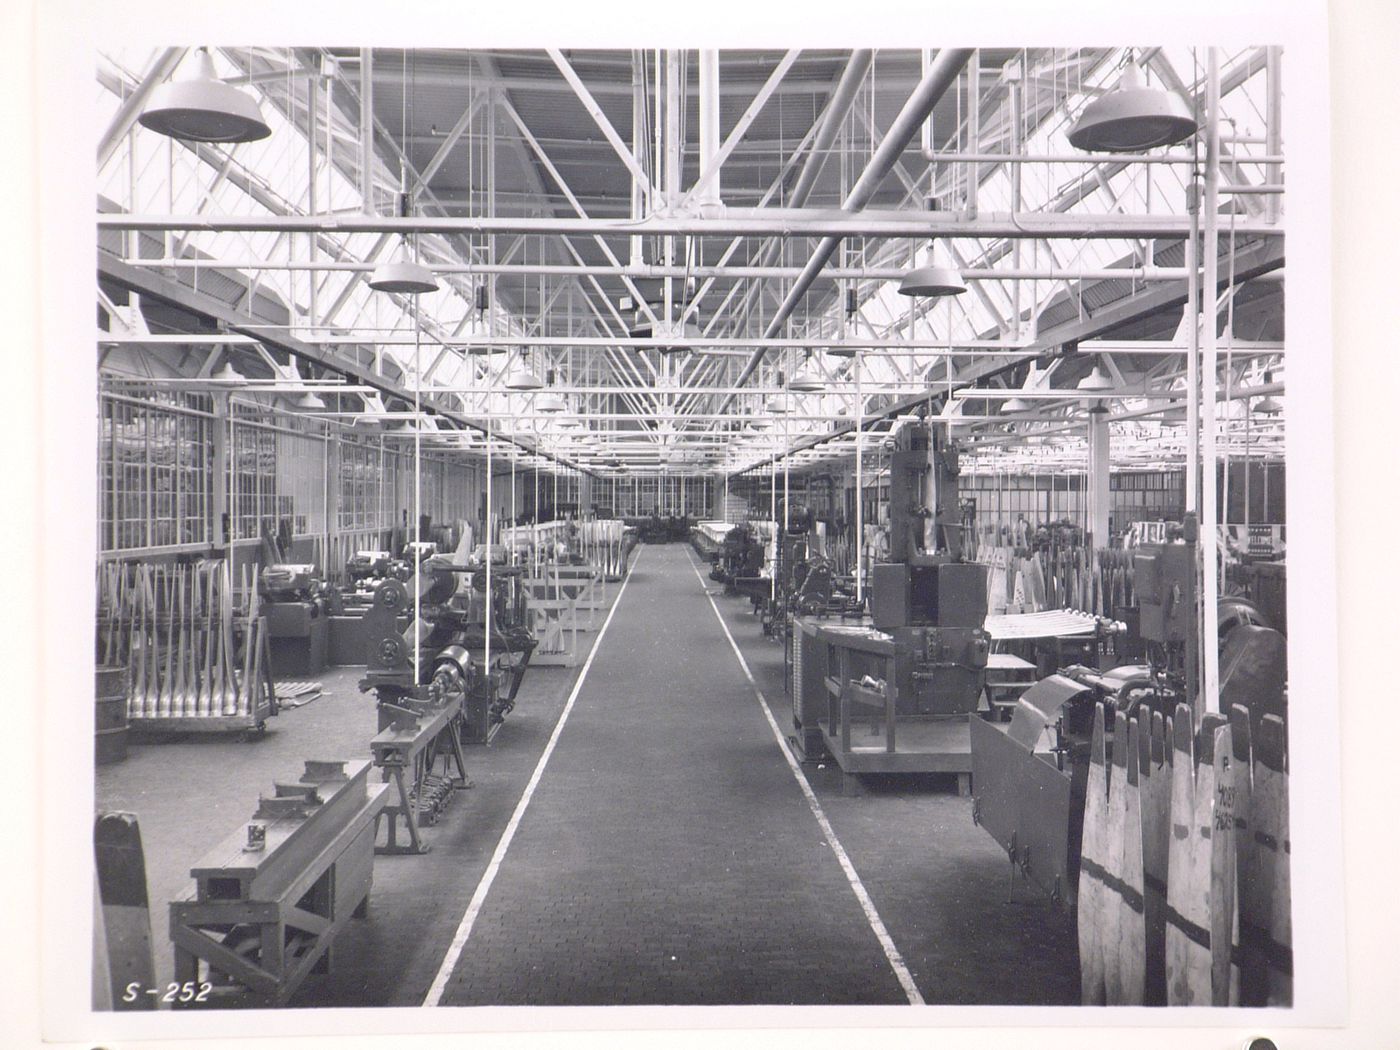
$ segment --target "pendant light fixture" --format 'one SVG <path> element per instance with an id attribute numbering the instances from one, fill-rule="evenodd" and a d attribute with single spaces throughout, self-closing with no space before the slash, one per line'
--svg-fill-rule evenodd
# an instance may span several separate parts
<path id="1" fill-rule="evenodd" d="M 1126 57 L 1123 72 L 1115 88 L 1097 97 L 1086 106 L 1068 135 L 1071 146 L 1089 152 L 1140 152 L 1180 142 L 1197 132 L 1197 124 L 1184 100 L 1176 93 L 1144 85 L 1139 68 L 1130 50 Z"/>
<path id="2" fill-rule="evenodd" d="M 530 368 L 526 357 L 527 351 L 522 351 L 522 355 L 511 368 L 504 379 L 503 385 L 506 389 L 514 391 L 532 391 L 541 389 L 544 385 L 539 376 Z"/>
<path id="3" fill-rule="evenodd" d="M 1013 397 L 1001 403 L 1000 414 L 1008 414 L 1027 411 L 1032 407 L 1028 401 L 1019 397 Z"/>
<path id="4" fill-rule="evenodd" d="M 803 363 L 788 381 L 787 388 L 791 391 L 801 393 L 808 393 L 819 392 L 825 389 L 826 383 L 809 352 Z"/>
<path id="5" fill-rule="evenodd" d="M 1276 416 L 1281 414 L 1283 410 L 1282 403 L 1271 395 L 1266 395 L 1253 403 L 1250 409 L 1251 414 L 1266 416 Z M 1266 385 L 1273 382 L 1272 372 L 1266 372 L 1264 378 Z"/>
<path id="6" fill-rule="evenodd" d="M 394 260 L 377 265 L 368 280 L 369 286 L 376 291 L 413 295 L 428 294 L 438 290 L 439 286 L 431 270 L 417 262 L 410 253 L 408 238 L 405 234 Z M 397 217 L 406 218 L 412 214 L 412 196 L 408 187 L 407 167 L 401 169 L 401 182 L 396 204 Z M 405 116 L 406 127 L 409 122 Z"/>
<path id="7" fill-rule="evenodd" d="M 324 400 L 315 391 L 306 391 L 295 403 L 295 408 L 302 411 L 318 411 L 325 410 L 327 406 Z"/>
<path id="8" fill-rule="evenodd" d="M 236 384 L 243 384 L 247 383 L 247 377 L 236 369 L 230 357 L 226 357 L 221 367 L 211 378 L 219 383 Z"/>
<path id="9" fill-rule="evenodd" d="M 212 143 L 235 143 L 255 141 L 268 137 L 272 130 L 263 119 L 257 103 L 251 95 L 219 80 L 208 48 L 200 47 L 195 52 L 192 75 L 162 84 L 153 91 L 138 120 L 141 125 L 160 134 L 183 140 Z"/>
<path id="10" fill-rule="evenodd" d="M 910 270 L 903 276 L 897 290 L 899 294 L 911 297 L 938 297 L 961 294 L 967 291 L 967 287 L 958 270 L 934 265 L 927 265 Z"/>
<path id="11" fill-rule="evenodd" d="M 1112 378 L 1105 372 L 1097 358 L 1092 371 L 1082 378 L 1077 385 L 1078 390 L 1089 392 L 1097 392 L 1112 389 L 1114 385 Z"/>
<path id="12" fill-rule="evenodd" d="M 554 393 L 545 393 L 538 397 L 535 407 L 538 412 L 547 413 L 561 413 L 567 409 L 567 405 L 562 397 Z"/>
<path id="13" fill-rule="evenodd" d="M 362 413 L 355 417 L 353 423 L 363 427 L 376 427 L 382 424 L 387 413 L 387 410 L 379 393 L 375 392 L 360 394 L 364 405 Z"/>
<path id="14" fill-rule="evenodd" d="M 439 286 L 431 270 L 414 261 L 409 254 L 407 244 L 403 244 L 393 261 L 378 264 L 367 281 L 372 289 L 383 292 L 418 295 L 437 291 Z"/>

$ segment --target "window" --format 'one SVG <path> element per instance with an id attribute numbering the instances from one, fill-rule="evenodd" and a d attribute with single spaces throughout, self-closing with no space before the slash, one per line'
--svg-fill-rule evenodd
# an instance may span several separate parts
<path id="1" fill-rule="evenodd" d="M 147 393 L 140 399 L 103 391 L 100 398 L 100 548 L 104 551 L 131 551 L 154 548 L 206 545 L 210 541 L 211 495 L 209 487 L 213 453 L 211 404 L 208 395 Z"/>

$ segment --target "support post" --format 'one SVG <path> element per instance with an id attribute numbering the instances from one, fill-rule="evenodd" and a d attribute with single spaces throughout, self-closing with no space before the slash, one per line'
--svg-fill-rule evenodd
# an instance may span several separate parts
<path id="1" fill-rule="evenodd" d="M 1108 412 L 1101 404 L 1090 409 L 1088 429 L 1089 465 L 1087 481 L 1087 519 L 1090 547 L 1108 547 L 1110 532 L 1110 478 L 1111 442 Z"/>
<path id="2" fill-rule="evenodd" d="M 1215 712 L 1220 711 L 1216 609 L 1218 590 L 1218 481 L 1216 475 L 1217 320 L 1220 88 L 1218 48 L 1208 48 L 1207 71 L 1207 137 L 1203 240 L 1204 288 L 1200 300 L 1203 317 L 1203 360 L 1201 368 L 1202 434 L 1202 492 L 1201 543 L 1203 578 L 1201 593 L 1201 660 L 1203 679 L 1198 711 Z"/>
<path id="3" fill-rule="evenodd" d="M 362 209 L 365 214 L 373 214 L 373 164 L 374 160 L 373 137 L 373 48 L 360 48 L 360 172 L 360 190 Z"/>
<path id="4" fill-rule="evenodd" d="M 720 75 L 719 52 L 714 49 L 702 49 L 699 53 L 699 170 L 703 173 L 709 170 L 719 152 L 720 144 Z M 715 170 L 713 176 L 699 186 L 698 204 L 702 209 L 721 206 L 722 201 L 721 182 L 722 170 Z"/>

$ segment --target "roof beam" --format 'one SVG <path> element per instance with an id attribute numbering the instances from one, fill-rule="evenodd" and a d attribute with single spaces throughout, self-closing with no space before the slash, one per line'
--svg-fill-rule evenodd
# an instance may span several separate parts
<path id="1" fill-rule="evenodd" d="M 633 154 L 620 137 L 608 118 L 561 51 L 556 48 L 547 48 L 547 53 L 593 120 L 639 185 L 644 188 L 649 197 L 655 194 L 656 190 Z"/>
<path id="2" fill-rule="evenodd" d="M 100 140 L 97 150 L 97 166 L 100 171 L 111 158 L 120 142 L 134 126 L 151 93 L 174 72 L 186 53 L 186 48 L 173 47 L 161 51 L 131 93 L 127 95 Z"/>
<path id="3" fill-rule="evenodd" d="M 223 215 L 99 213 L 94 218 L 98 230 L 129 230 L 270 231 L 350 233 L 377 232 L 487 235 L 505 233 L 632 236 L 811 237 L 966 238 L 1185 239 L 1189 232 L 1188 215 L 1100 215 L 987 212 L 968 220 L 952 214 L 888 211 L 852 212 L 828 209 L 730 208 L 726 215 L 713 218 L 655 216 L 636 222 L 625 219 L 507 216 L 365 216 L 340 214 L 228 216 Z M 1282 238 L 1283 230 L 1271 223 L 1247 220 L 1233 224 L 1237 237 Z"/>
<path id="4" fill-rule="evenodd" d="M 421 187 L 426 188 L 457 144 L 484 103 L 489 96 L 489 92 L 479 92 L 473 96 L 456 123 L 447 135 L 432 158 L 415 177 L 412 193 Z"/>

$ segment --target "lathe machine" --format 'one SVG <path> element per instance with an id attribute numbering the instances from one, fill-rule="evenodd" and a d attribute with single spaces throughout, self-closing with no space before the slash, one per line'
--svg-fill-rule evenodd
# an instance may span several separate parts
<path id="1" fill-rule="evenodd" d="M 436 702 L 445 696 L 460 694 L 463 699 L 463 742 L 488 743 L 512 708 L 536 641 L 528 626 L 519 568 L 492 565 L 490 662 L 487 666 L 486 621 L 486 569 L 480 563 L 454 564 L 448 556 L 436 555 L 423 560 L 416 580 L 418 621 L 415 625 L 414 580 L 383 579 L 375 588 L 374 599 L 365 617 L 369 645 L 365 678 L 359 683 L 362 691 L 374 689 L 381 707 L 381 729 L 386 723 L 385 708 L 412 702 Z M 406 631 L 399 628 L 402 616 L 410 617 Z"/>

